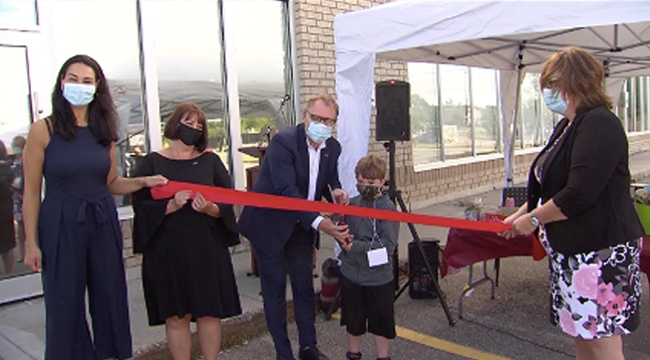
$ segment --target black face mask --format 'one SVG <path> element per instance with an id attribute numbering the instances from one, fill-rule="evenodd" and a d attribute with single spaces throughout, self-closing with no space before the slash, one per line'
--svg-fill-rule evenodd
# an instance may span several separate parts
<path id="1" fill-rule="evenodd" d="M 177 132 L 178 137 L 185 145 L 190 146 L 196 146 L 200 141 L 203 134 L 201 130 L 195 129 L 184 124 L 180 122 Z"/>
<path id="2" fill-rule="evenodd" d="M 373 200 L 375 197 L 379 192 L 379 187 L 369 185 L 365 185 L 357 184 L 356 186 L 359 193 L 362 197 L 363 198 L 367 200 Z"/>

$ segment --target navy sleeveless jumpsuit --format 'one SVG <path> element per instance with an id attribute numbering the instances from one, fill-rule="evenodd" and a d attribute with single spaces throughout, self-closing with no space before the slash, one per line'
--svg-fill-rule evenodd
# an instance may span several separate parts
<path id="1" fill-rule="evenodd" d="M 122 254 L 123 242 L 115 204 L 108 190 L 107 177 L 110 167 L 110 146 L 102 146 L 96 140 L 88 127 L 76 127 L 76 137 L 70 141 L 63 140 L 59 135 L 51 133 L 50 142 L 46 147 L 43 169 L 45 180 L 45 197 L 41 206 L 38 225 L 38 235 L 42 258 L 42 277 L 46 311 L 46 349 L 45 360 L 90 360 L 111 358 L 124 359 L 132 357 L 132 352 L 125 275 Z M 88 289 L 89 309 L 92 320 L 92 339 L 86 319 L 85 296 Z"/>

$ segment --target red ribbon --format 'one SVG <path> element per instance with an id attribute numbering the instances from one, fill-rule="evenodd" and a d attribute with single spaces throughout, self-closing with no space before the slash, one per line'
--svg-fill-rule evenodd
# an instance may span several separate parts
<path id="1" fill-rule="evenodd" d="M 512 226 L 498 222 L 477 221 L 420 214 L 376 209 L 346 205 L 333 204 L 328 202 L 307 200 L 281 196 L 242 191 L 218 187 L 170 181 L 166 185 L 151 188 L 152 197 L 157 200 L 172 198 L 177 191 L 190 190 L 194 193 L 200 193 L 208 200 L 219 203 L 285 210 L 334 213 L 360 217 L 374 218 L 384 220 L 426 225 L 444 227 L 495 232 L 503 232 Z"/>

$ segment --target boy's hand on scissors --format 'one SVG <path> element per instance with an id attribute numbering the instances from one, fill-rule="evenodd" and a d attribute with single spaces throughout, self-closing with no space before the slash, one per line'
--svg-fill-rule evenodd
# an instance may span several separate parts
<path id="1" fill-rule="evenodd" d="M 352 236 L 351 234 L 349 240 L 346 241 L 342 243 L 340 243 L 340 245 L 344 251 L 349 252 L 352 250 L 353 243 L 352 240 Z"/>

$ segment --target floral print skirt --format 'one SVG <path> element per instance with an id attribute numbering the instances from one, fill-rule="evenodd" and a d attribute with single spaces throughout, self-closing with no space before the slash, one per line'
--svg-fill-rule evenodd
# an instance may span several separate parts
<path id="1" fill-rule="evenodd" d="M 539 234 L 539 239 L 549 255 L 551 320 L 552 325 L 559 325 L 567 335 L 588 340 L 628 334 L 635 330 L 640 324 L 640 308 L 642 286 L 640 264 L 641 238 L 626 243 L 595 251 L 567 256 L 553 250 L 542 227 Z"/>

